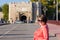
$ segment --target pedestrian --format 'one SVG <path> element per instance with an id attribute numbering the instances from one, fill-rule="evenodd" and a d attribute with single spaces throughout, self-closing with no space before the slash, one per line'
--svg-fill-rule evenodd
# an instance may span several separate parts
<path id="1" fill-rule="evenodd" d="M 34 40 L 49 40 L 49 31 L 47 23 L 47 17 L 44 15 L 40 15 L 42 16 L 38 16 L 38 23 L 40 26 L 34 33 Z"/>

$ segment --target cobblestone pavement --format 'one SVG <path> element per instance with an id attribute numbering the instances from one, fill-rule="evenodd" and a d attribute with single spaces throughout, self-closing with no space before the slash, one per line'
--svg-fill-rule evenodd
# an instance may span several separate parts
<path id="1" fill-rule="evenodd" d="M 11 25 L 6 25 L 0 26 L 0 40 L 33 40 L 33 34 L 35 30 L 39 27 L 37 24 L 9 24 Z M 50 30 L 49 35 L 50 35 L 49 38 L 51 40 L 58 40 L 58 38 L 54 35 L 58 32 L 56 30 L 58 29 L 59 32 L 59 29 L 58 28 L 56 29 L 54 28 L 55 24 L 52 29 L 52 24 L 48 24 L 49 26 L 49 32 Z M 56 32 L 56 33 L 55 34 L 55 32 Z"/>

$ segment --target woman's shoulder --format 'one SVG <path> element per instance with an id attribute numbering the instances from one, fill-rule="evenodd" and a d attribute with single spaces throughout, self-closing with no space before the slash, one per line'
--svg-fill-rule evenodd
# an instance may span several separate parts
<path id="1" fill-rule="evenodd" d="M 47 25 L 43 27 L 42 26 L 42 30 L 49 30 L 48 25 Z"/>
<path id="2" fill-rule="evenodd" d="M 45 25 L 41 28 L 45 28 L 49 26 L 48 25 Z"/>

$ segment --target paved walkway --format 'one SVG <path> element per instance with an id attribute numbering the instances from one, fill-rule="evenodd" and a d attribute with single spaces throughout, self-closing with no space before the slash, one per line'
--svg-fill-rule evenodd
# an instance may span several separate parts
<path id="1" fill-rule="evenodd" d="M 57 40 L 60 40 L 60 25 L 51 24 L 47 24 L 49 25 L 49 32 L 50 34 L 54 34 L 56 36 Z"/>
<path id="2" fill-rule="evenodd" d="M 37 24 L 12 24 L 8 25 L 0 26 L 0 40 L 33 40 L 33 34 L 35 30 L 39 27 Z M 49 35 L 50 35 L 49 39 L 52 40 L 58 40 L 58 37 L 54 35 L 57 33 L 59 33 L 59 29 L 60 27 L 57 25 L 52 24 L 48 24 L 49 26 Z"/>
<path id="3" fill-rule="evenodd" d="M 60 33 L 60 25 L 50 24 L 48 24 L 50 31 L 51 32 L 57 34 L 55 33 Z"/>

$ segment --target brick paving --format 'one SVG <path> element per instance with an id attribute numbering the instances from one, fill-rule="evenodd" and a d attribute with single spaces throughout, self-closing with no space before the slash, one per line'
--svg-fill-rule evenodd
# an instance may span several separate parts
<path id="1" fill-rule="evenodd" d="M 59 21 L 53 20 L 48 20 L 48 24 L 49 23 L 57 25 L 60 25 L 60 19 Z"/>
<path id="2" fill-rule="evenodd" d="M 35 30 L 39 27 L 37 24 L 12 24 L 8 25 L 0 26 L 0 40 L 33 40 L 33 34 Z M 48 23 L 49 29 L 49 36 L 50 34 L 49 39 L 52 40 L 59 40 L 59 36 L 57 34 L 55 37 L 55 34 L 60 33 L 59 29 L 60 31 L 59 27 L 60 29 L 59 25 L 56 25 Z"/>
<path id="3" fill-rule="evenodd" d="M 55 34 L 55 35 L 57 39 L 58 40 L 60 40 L 60 25 L 59 25 L 48 23 L 49 27 L 49 32 L 53 34 Z"/>

